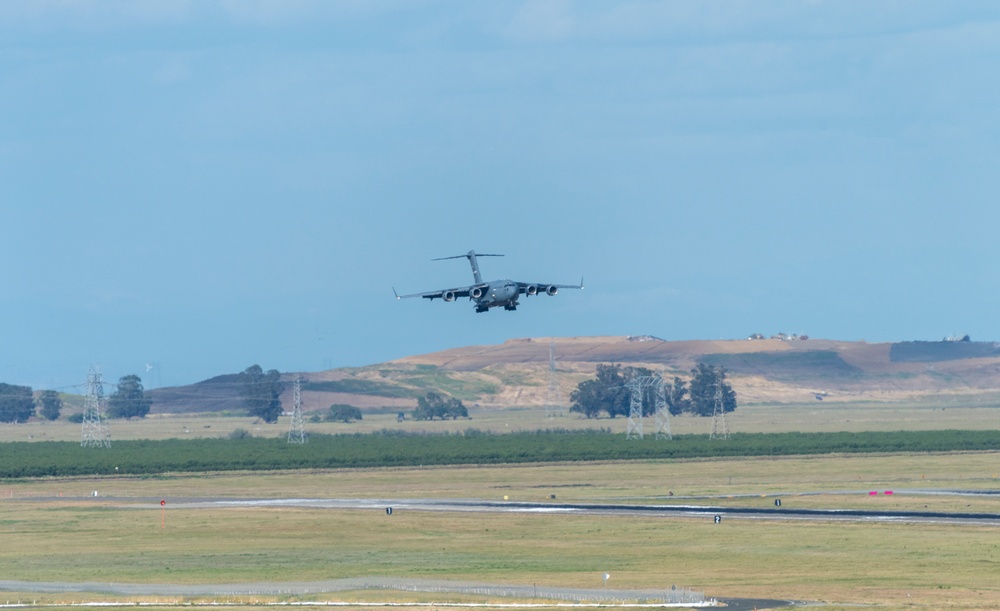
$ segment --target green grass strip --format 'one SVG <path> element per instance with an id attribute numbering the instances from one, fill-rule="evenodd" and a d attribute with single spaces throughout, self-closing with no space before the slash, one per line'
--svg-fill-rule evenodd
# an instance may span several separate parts
<path id="1" fill-rule="evenodd" d="M 457 434 L 412 434 L 392 431 L 363 435 L 313 435 L 305 445 L 289 444 L 282 438 L 133 440 L 114 441 L 111 448 L 85 448 L 74 442 L 12 442 L 0 444 L 0 478 L 187 472 L 410 466 L 700 458 L 908 452 L 1000 451 L 1000 432 L 955 430 L 929 431 L 811 433 L 733 434 L 729 440 L 711 440 L 705 435 L 681 435 L 671 440 L 651 438 L 627 440 L 624 435 L 595 431 L 545 431 L 505 434 L 492 434 L 471 430 Z"/>

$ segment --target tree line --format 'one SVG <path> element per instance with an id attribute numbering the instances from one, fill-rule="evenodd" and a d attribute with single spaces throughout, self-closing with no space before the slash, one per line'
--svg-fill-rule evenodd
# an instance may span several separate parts
<path id="1" fill-rule="evenodd" d="M 432 420 L 435 418 L 447 419 L 468 418 L 468 412 L 461 400 L 452 397 L 448 397 L 436 392 L 429 392 L 424 396 L 418 398 L 416 407 L 413 412 L 414 419 L 419 420 Z"/>
<path id="2" fill-rule="evenodd" d="M 47 390 L 35 393 L 31 387 L 0 383 L 0 422 L 24 422 L 35 416 L 54 421 L 59 418 L 64 407 L 64 402 L 57 391 Z M 279 397 L 284 387 L 279 380 L 280 374 L 275 370 L 265 371 L 258 365 L 253 365 L 240 374 L 240 393 L 249 414 L 270 423 L 276 422 L 282 411 Z M 118 419 L 145 418 L 152 407 L 152 399 L 145 390 L 141 379 L 138 375 L 130 374 L 120 378 L 113 393 L 107 398 L 107 405 L 104 414 L 107 418 Z"/>
<path id="3" fill-rule="evenodd" d="M 597 378 L 581 382 L 571 395 L 572 405 L 569 411 L 581 414 L 588 418 L 628 416 L 631 403 L 631 392 L 625 385 L 633 377 L 654 375 L 651 370 L 639 367 L 601 364 L 597 366 Z M 671 414 L 687 413 L 710 417 L 714 410 L 717 394 L 721 390 L 723 409 L 728 412 L 736 410 L 736 394 L 725 380 L 725 368 L 699 364 L 693 371 L 689 382 L 675 376 L 672 382 L 663 381 L 666 403 Z M 283 411 L 280 399 L 284 386 L 276 369 L 265 371 L 256 363 L 239 374 L 239 392 L 249 416 L 258 418 L 268 423 L 275 423 Z M 64 406 L 57 391 L 47 390 L 36 394 L 30 387 L 0 383 L 0 422 L 24 422 L 37 415 L 50 420 L 58 419 Z M 144 389 L 140 376 L 132 374 L 120 378 L 115 391 L 108 399 L 106 414 L 109 418 L 144 418 L 150 411 L 152 399 Z M 468 412 L 461 400 L 436 392 L 430 392 L 419 399 L 412 415 L 417 420 L 468 418 Z M 328 419 L 346 421 L 362 418 L 358 409 L 344 410 L 349 406 L 333 405 Z M 643 391 L 643 415 L 651 415 L 655 410 L 655 388 L 648 386 Z"/>
<path id="4" fill-rule="evenodd" d="M 0 383 L 0 422 L 24 422 L 35 416 L 50 420 L 58 420 L 65 404 L 56 390 L 46 390 L 35 393 L 30 386 L 15 385 Z M 106 416 L 110 418 L 143 418 L 148 414 L 152 401 L 144 390 L 141 379 L 136 375 L 128 375 L 120 378 L 114 393 L 109 396 Z"/>
<path id="5" fill-rule="evenodd" d="M 640 367 L 598 364 L 595 379 L 582 381 L 571 394 L 571 412 L 579 413 L 588 418 L 628 416 L 631 409 L 631 391 L 626 385 L 632 378 L 655 375 L 652 370 Z M 663 380 L 664 398 L 670 414 L 677 415 L 684 413 L 700 416 L 713 416 L 717 395 L 721 392 L 721 401 L 724 412 L 733 412 L 737 406 L 736 394 L 726 380 L 726 369 L 699 363 L 691 372 L 690 382 L 675 376 L 672 381 Z M 655 387 L 650 385 L 643 388 L 642 409 L 644 416 L 652 415 L 656 408 Z"/>

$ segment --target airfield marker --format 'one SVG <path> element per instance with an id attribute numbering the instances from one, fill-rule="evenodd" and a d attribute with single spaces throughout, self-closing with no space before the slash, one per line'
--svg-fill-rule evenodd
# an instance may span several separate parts
<path id="1" fill-rule="evenodd" d="M 160 503 L 161 507 L 161 528 L 165 528 L 165 499 L 161 499 Z"/>

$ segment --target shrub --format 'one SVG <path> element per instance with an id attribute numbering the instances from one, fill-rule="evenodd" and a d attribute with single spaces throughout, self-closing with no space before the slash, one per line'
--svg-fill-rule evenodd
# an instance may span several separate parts
<path id="1" fill-rule="evenodd" d="M 354 420 L 362 420 L 362 415 L 360 409 L 349 405 L 341 404 L 334 404 L 330 406 L 327 418 L 330 421 L 336 421 L 348 423 Z"/>

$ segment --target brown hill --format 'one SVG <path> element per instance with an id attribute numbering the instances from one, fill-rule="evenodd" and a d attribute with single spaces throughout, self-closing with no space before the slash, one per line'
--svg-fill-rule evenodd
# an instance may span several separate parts
<path id="1" fill-rule="evenodd" d="M 413 408 L 418 397 L 432 390 L 446 393 L 471 404 L 497 408 L 546 404 L 548 400 L 550 345 L 556 356 L 556 377 L 562 404 L 569 404 L 569 395 L 579 382 L 592 377 L 598 363 L 616 363 L 647 367 L 670 376 L 688 377 L 690 370 L 701 362 L 725 367 L 741 403 L 799 403 L 815 401 L 911 401 L 951 395 L 993 397 L 1000 394 L 1000 345 L 990 342 L 931 342 L 875 343 L 806 339 L 772 339 L 700 341 L 666 341 L 651 336 L 542 338 L 515 339 L 496 345 L 462 347 L 366 367 L 303 373 L 303 406 L 306 411 L 323 410 L 337 402 L 368 409 L 401 410 Z M 188 387 L 153 390 L 154 412 L 203 411 L 240 408 L 234 376 L 222 376 Z M 291 408 L 290 382 L 282 399 Z M 295 374 L 285 374 L 282 378 L 289 382 Z"/>

